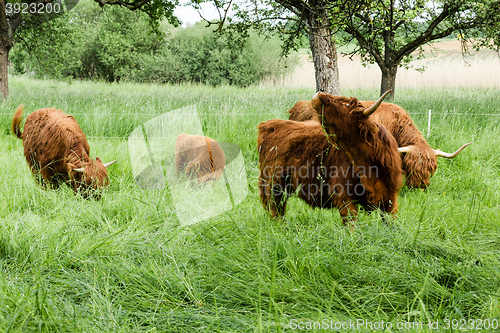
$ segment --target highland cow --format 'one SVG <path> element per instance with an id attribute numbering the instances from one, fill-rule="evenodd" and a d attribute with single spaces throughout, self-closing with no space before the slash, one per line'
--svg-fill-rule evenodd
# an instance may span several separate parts
<path id="1" fill-rule="evenodd" d="M 437 156 L 452 158 L 458 155 L 469 143 L 465 144 L 453 153 L 446 153 L 432 148 L 427 142 L 423 135 L 416 127 L 412 119 L 404 109 L 397 105 L 390 103 L 382 103 L 372 116 L 372 120 L 384 126 L 395 138 L 402 154 L 403 163 L 402 165 L 403 171 L 406 177 L 406 183 L 409 188 L 424 188 L 428 187 L 430 183 L 430 179 L 437 169 Z M 319 117 L 312 106 L 310 101 L 299 101 L 288 111 L 290 120 L 301 121 L 313 120 L 321 122 Z M 375 103 L 372 101 L 362 101 L 361 104 L 368 108 Z"/>
<path id="2" fill-rule="evenodd" d="M 225 155 L 218 142 L 211 138 L 203 136 L 184 134 L 180 134 L 177 138 L 175 147 L 176 151 L 175 158 L 175 171 L 178 176 L 183 169 L 185 174 L 189 178 L 196 178 L 199 184 L 218 180 L 221 176 L 225 167 L 226 161 Z"/>
<path id="3" fill-rule="evenodd" d="M 101 189 L 109 184 L 106 168 L 116 161 L 103 164 L 99 156 L 94 160 L 89 157 L 90 149 L 86 137 L 74 117 L 52 108 L 46 108 L 35 111 L 27 117 L 23 132 L 21 132 L 20 125 L 22 120 L 23 104 L 16 109 L 12 124 L 12 130 L 15 135 L 23 140 L 24 154 L 28 164 L 32 172 L 41 185 L 51 188 L 57 188 L 61 182 L 65 182 L 72 187 L 75 193 L 81 191 L 84 197 L 92 196 L 98 199 L 100 198 L 100 191 L 90 191 Z"/>
<path id="4" fill-rule="evenodd" d="M 345 224 L 350 215 L 357 216 L 357 204 L 369 211 L 378 208 L 385 212 L 395 214 L 397 210 L 397 200 L 402 181 L 401 159 L 396 141 L 384 127 L 372 121 L 370 115 L 377 109 L 378 104 L 366 109 L 356 98 L 351 98 L 331 96 L 324 93 L 316 93 L 311 102 L 315 113 L 322 116 L 323 126 L 316 121 L 299 122 L 275 119 L 260 123 L 258 127 L 259 176 L 259 192 L 262 204 L 272 217 L 284 216 L 288 197 L 295 193 L 312 207 L 338 208 Z M 385 95 L 377 103 L 381 103 Z"/>

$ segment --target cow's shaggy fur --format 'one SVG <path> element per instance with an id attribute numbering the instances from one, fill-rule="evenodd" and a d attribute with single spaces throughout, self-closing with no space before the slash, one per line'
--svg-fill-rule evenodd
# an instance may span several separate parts
<path id="1" fill-rule="evenodd" d="M 383 103 L 373 115 L 373 120 L 385 126 L 393 135 L 398 143 L 399 147 L 409 147 L 409 151 L 403 154 L 403 169 L 405 172 L 407 186 L 411 188 L 424 188 L 428 187 L 430 183 L 430 179 L 437 169 L 437 156 L 435 151 L 428 143 L 422 134 L 417 128 L 411 118 L 405 110 L 399 106 L 391 103 Z M 364 101 L 361 103 L 367 107 L 373 104 L 373 101 Z"/>
<path id="2" fill-rule="evenodd" d="M 218 142 L 211 138 L 203 136 L 184 134 L 180 134 L 177 138 L 175 147 L 176 151 L 175 158 L 175 171 L 178 176 L 183 169 L 187 178 L 196 178 L 199 184 L 218 180 L 221 176 L 225 167 L 226 161 L 225 155 Z"/>
<path id="3" fill-rule="evenodd" d="M 422 133 L 418 130 L 413 121 L 406 111 L 399 106 L 391 103 L 382 103 L 370 118 L 374 121 L 384 126 L 393 135 L 397 142 L 399 147 L 408 147 L 408 151 L 402 154 L 402 165 L 403 171 L 406 177 L 406 183 L 409 188 L 426 188 L 430 183 L 430 179 L 437 169 L 437 152 L 427 142 Z M 288 112 L 290 113 L 289 120 L 304 121 L 311 120 L 320 121 L 320 119 L 314 110 L 310 101 L 298 101 Z M 361 104 L 366 107 L 370 106 L 375 102 L 371 101 L 362 101 Z"/>
<path id="4" fill-rule="evenodd" d="M 297 192 L 299 197 L 314 207 L 337 207 L 345 222 L 349 215 L 357 215 L 357 203 L 367 210 L 379 208 L 384 212 L 397 213 L 397 199 L 402 182 L 401 160 L 396 141 L 383 126 L 378 125 L 363 113 L 364 108 L 355 98 L 335 97 L 319 92 L 311 101 L 316 115 L 322 115 L 324 128 L 316 121 L 299 122 L 274 119 L 259 124 L 258 131 L 259 167 L 260 171 L 259 192 L 262 204 L 270 213 L 272 217 L 279 217 L 284 215 L 288 196 Z"/>
<path id="5" fill-rule="evenodd" d="M 95 161 L 89 157 L 90 148 L 85 135 L 79 126 L 74 117 L 52 108 L 46 108 L 35 111 L 27 117 L 23 132 L 21 132 L 20 125 L 22 120 L 23 104 L 16 109 L 12 123 L 12 130 L 15 135 L 23 140 L 24 154 L 30 168 L 38 181 L 43 185 L 52 188 L 57 188 L 62 181 L 69 184 L 75 192 L 81 191 L 86 198 L 89 194 L 100 199 L 100 191 L 89 191 L 90 189 L 97 190 L 109 184 L 106 168 L 98 156 Z M 74 171 L 84 167 L 83 172 Z"/>

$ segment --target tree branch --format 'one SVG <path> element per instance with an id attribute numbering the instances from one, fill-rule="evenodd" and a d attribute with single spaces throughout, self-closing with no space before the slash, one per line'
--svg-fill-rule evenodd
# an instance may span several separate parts
<path id="1" fill-rule="evenodd" d="M 102 7 L 103 7 L 108 4 L 111 5 L 117 5 L 122 6 L 130 10 L 135 10 L 139 9 L 150 1 L 151 0 L 146 0 L 134 1 L 131 3 L 125 1 L 117 0 L 94 0 Z"/>
<path id="2" fill-rule="evenodd" d="M 376 48 L 372 48 L 370 44 L 365 38 L 363 34 L 357 29 L 354 26 L 353 22 L 351 20 L 351 25 L 348 26 L 345 30 L 349 33 L 353 35 L 361 46 L 367 50 L 375 59 L 375 60 L 379 66 L 381 68 L 385 67 L 384 62 L 381 55 Z"/>

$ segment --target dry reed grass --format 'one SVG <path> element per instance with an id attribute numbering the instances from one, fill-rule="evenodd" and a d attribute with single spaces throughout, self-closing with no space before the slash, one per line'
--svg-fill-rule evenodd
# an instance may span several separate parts
<path id="1" fill-rule="evenodd" d="M 447 42 L 436 43 L 431 47 L 426 45 L 425 52 L 425 58 L 411 63 L 412 67 L 408 70 L 400 68 L 397 75 L 396 87 L 405 88 L 444 87 L 460 87 L 464 86 L 500 88 L 500 55 L 490 50 L 485 50 L 478 52 L 472 52 L 464 57 L 461 54 L 459 41 L 449 41 Z M 339 61 L 340 81 L 342 89 L 366 88 L 380 88 L 381 72 L 376 64 L 363 67 L 359 57 L 353 57 L 352 60 L 345 56 L 339 54 Z M 301 63 L 292 74 L 273 81 L 265 80 L 261 82 L 261 86 L 288 87 L 300 87 L 315 88 L 314 66 L 309 56 L 301 54 Z M 425 71 L 421 73 L 415 69 L 425 66 Z"/>

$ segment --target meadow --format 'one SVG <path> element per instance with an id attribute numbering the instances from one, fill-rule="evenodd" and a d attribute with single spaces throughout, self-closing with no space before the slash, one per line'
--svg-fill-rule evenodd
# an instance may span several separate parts
<path id="1" fill-rule="evenodd" d="M 259 122 L 274 118 L 287 118 L 285 113 L 296 101 L 313 97 L 313 87 L 210 87 L 198 85 L 151 85 L 39 80 L 10 76 L 10 97 L 0 105 L 0 332 L 292 332 L 318 321 L 324 326 L 311 326 L 310 332 L 346 331 L 335 323 L 360 320 L 361 326 L 347 331 L 432 332 L 427 323 L 439 321 L 439 331 L 463 328 L 467 331 L 490 331 L 500 319 L 500 91 L 494 87 L 398 88 L 394 102 L 407 109 L 432 146 L 450 152 L 467 142 L 474 142 L 453 160 L 442 159 L 427 191 L 401 189 L 398 216 L 386 226 L 379 213 L 361 213 L 354 233 L 343 226 L 337 210 L 312 209 L 296 198 L 291 198 L 284 221 L 271 220 L 260 205 L 257 188 L 258 166 L 256 127 Z M 180 226 L 168 190 L 142 189 L 135 184 L 126 139 L 136 127 L 160 114 L 189 105 L 196 105 L 205 134 L 220 141 L 237 144 L 243 153 L 249 192 L 242 203 L 220 215 L 189 226 Z M 89 139 L 92 157 L 119 161 L 110 168 L 110 185 L 100 201 L 84 200 L 65 185 L 56 191 L 38 188 L 24 159 L 22 142 L 11 134 L 10 125 L 15 107 L 24 102 L 25 116 L 42 107 L 56 107 L 74 115 Z M 342 94 L 365 100 L 378 98 L 378 88 L 346 88 Z M 427 131 L 428 109 L 432 109 L 431 132 Z M 392 329 L 377 329 L 382 321 L 391 323 Z M 398 330 L 397 323 L 408 324 Z"/>

